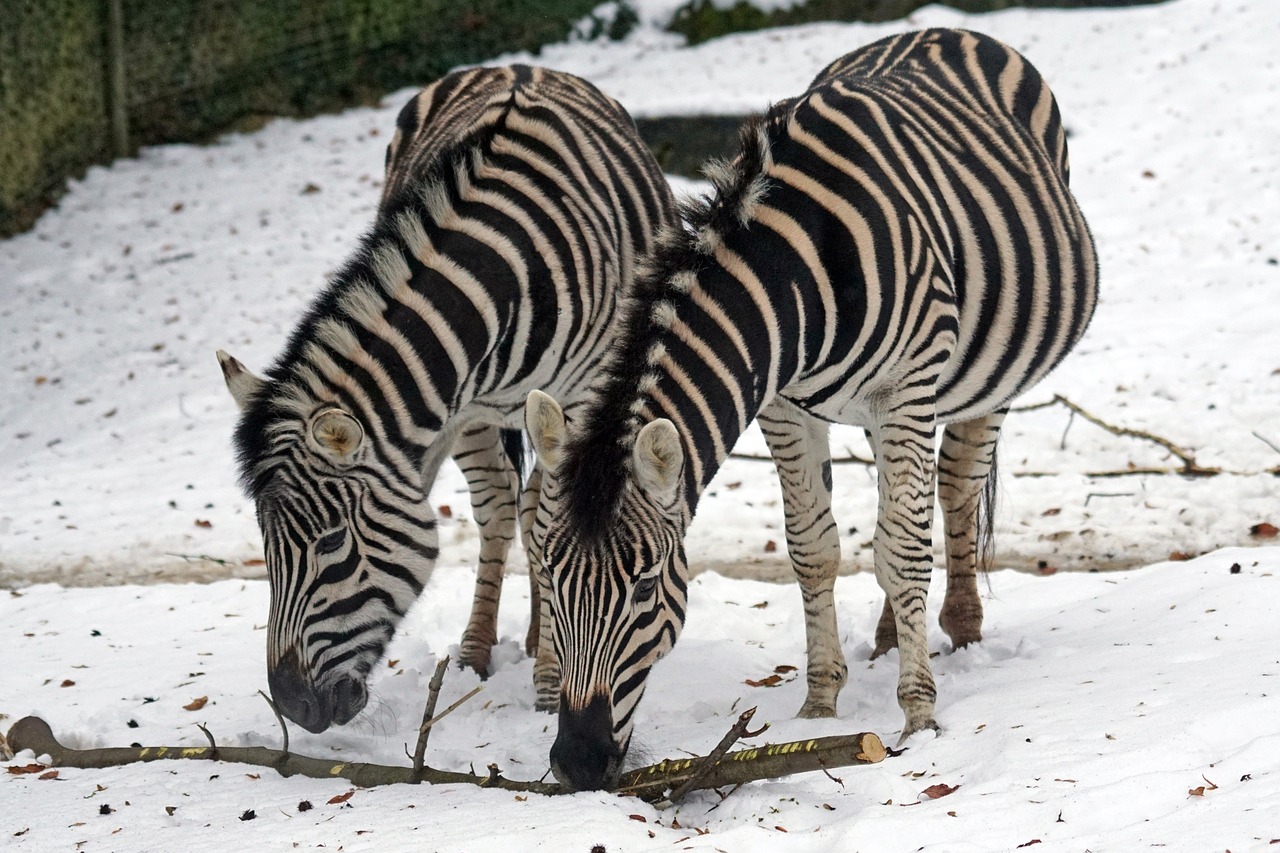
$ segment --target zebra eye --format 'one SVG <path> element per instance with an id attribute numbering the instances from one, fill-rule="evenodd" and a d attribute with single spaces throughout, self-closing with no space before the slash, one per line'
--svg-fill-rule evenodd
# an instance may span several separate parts
<path id="1" fill-rule="evenodd" d="M 316 543 L 315 548 L 317 554 L 322 555 L 326 555 L 334 552 L 341 548 L 345 541 L 346 537 L 346 531 L 344 527 L 329 533 L 320 538 Z"/>
<path id="2" fill-rule="evenodd" d="M 658 578 L 656 574 L 645 577 L 642 577 L 636 584 L 633 594 L 633 601 L 639 603 L 647 601 L 652 598 L 656 590 Z"/>

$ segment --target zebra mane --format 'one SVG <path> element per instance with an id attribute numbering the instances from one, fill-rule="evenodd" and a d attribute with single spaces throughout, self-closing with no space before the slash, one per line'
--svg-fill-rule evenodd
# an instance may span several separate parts
<path id="1" fill-rule="evenodd" d="M 632 292 L 623 307 L 623 332 L 603 369 L 597 393 L 580 428 L 573 431 L 561 462 L 560 478 L 573 486 L 565 491 L 567 515 L 574 527 L 589 540 L 596 541 L 613 526 L 629 476 L 632 452 L 647 396 L 656 381 L 655 367 L 667 353 L 662 339 L 675 317 L 675 301 L 692 289 L 700 272 L 710 265 L 716 249 L 728 234 L 750 227 L 756 208 L 768 191 L 767 171 L 772 163 L 770 136 L 777 111 L 750 117 L 739 131 L 739 152 L 730 160 L 711 160 L 702 168 L 713 189 L 709 195 L 684 200 L 679 204 L 680 223 L 661 227 L 653 251 L 638 262 Z"/>
<path id="2" fill-rule="evenodd" d="M 396 291 L 405 285 L 408 274 L 407 256 L 418 256 L 429 249 L 428 230 L 447 216 L 466 189 L 486 149 L 502 123 L 500 119 L 475 129 L 441 150 L 414 178 L 381 203 L 374 224 L 360 239 L 359 245 L 315 298 L 291 334 L 282 353 L 264 373 L 264 386 L 241 415 L 233 438 L 243 490 L 256 500 L 262 495 L 279 460 L 273 461 L 275 438 L 290 430 L 324 401 L 317 393 L 317 389 L 355 413 L 360 411 L 355 399 L 339 386 L 327 381 L 310 356 L 322 351 L 339 357 L 359 345 L 356 328 L 383 310 Z"/>

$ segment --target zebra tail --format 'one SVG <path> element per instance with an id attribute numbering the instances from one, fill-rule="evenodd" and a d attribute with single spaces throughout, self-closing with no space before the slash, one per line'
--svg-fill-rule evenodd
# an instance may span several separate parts
<path id="1" fill-rule="evenodd" d="M 532 468 L 532 448 L 527 440 L 524 429 L 501 429 L 500 438 L 504 452 L 517 474 L 519 490 L 522 493 Z"/>

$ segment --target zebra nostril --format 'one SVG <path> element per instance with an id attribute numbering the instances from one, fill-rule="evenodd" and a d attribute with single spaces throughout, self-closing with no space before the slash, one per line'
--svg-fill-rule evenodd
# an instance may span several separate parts
<path id="1" fill-rule="evenodd" d="M 328 705 L 316 692 L 291 659 L 287 659 L 268 671 L 268 686 L 273 699 L 282 714 L 309 732 L 320 733 L 327 729 L 332 721 L 331 710 Z"/>
<path id="2" fill-rule="evenodd" d="M 363 682 L 357 679 L 349 677 L 344 677 L 335 683 L 331 691 L 332 703 L 333 722 L 338 725 L 343 725 L 355 717 L 365 706 L 367 702 L 367 691 Z"/>

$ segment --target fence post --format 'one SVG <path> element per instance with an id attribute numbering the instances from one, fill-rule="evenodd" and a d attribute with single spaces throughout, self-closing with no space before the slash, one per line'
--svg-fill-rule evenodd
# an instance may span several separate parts
<path id="1" fill-rule="evenodd" d="M 107 98 L 112 136 L 114 157 L 127 157 L 130 153 L 125 68 L 122 0 L 107 0 Z"/>

